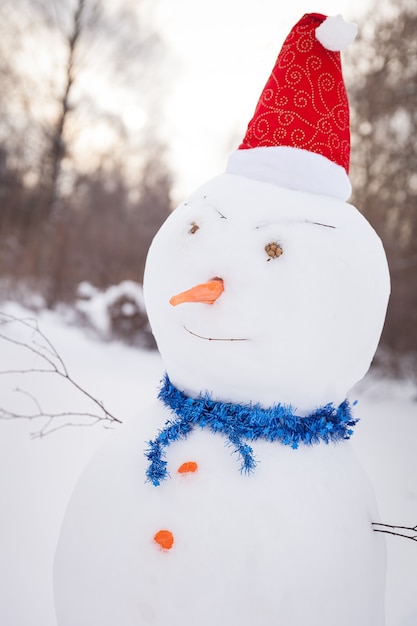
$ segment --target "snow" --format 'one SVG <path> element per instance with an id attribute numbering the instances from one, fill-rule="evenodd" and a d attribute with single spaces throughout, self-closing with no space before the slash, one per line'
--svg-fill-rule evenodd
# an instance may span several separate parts
<path id="1" fill-rule="evenodd" d="M 357 388 L 357 396 L 359 400 L 357 411 L 361 418 L 353 442 L 363 465 L 371 478 L 376 491 L 382 522 L 412 526 L 417 524 L 417 457 L 416 452 L 417 430 L 417 388 L 414 382 L 408 381 L 397 382 L 392 380 L 381 379 L 369 373 L 367 377 Z M 387 596 L 387 626 L 414 626 L 417 622 L 417 543 L 413 543 L 408 540 L 387 535 L 388 551 Z"/>
<path id="2" fill-rule="evenodd" d="M 0 622 L 8 626 L 56 626 L 52 589 L 52 565 L 60 528 L 68 499 L 80 474 L 93 453 L 107 438 L 109 431 L 99 424 L 91 427 L 62 429 L 43 438 L 31 439 L 31 433 L 37 433 L 43 426 L 42 420 L 30 421 L 0 421 L 0 470 L 2 478 L 0 485 L 1 516 L 0 521 Z M 94 340 L 79 329 L 66 326 L 58 316 L 43 311 L 39 316 L 39 325 L 62 357 L 69 371 L 77 382 L 107 406 L 124 423 L 152 400 L 161 372 L 159 354 L 130 348 L 118 343 L 102 343 Z M 0 394 L 2 407 L 22 409 L 20 395 L 13 392 L 15 386 L 32 391 L 47 410 L 91 410 L 90 404 L 68 384 L 63 384 L 55 374 L 24 376 L 0 376 Z M 21 365 L 24 356 L 19 348 L 0 339 L 0 371 Z M 33 318 L 33 314 L 13 304 L 2 305 L 1 310 L 18 318 Z M 30 356 L 28 365 L 36 365 Z M 6 331 L 2 325 L 0 333 Z"/>
<path id="3" fill-rule="evenodd" d="M 29 434 L 42 428 L 39 421 L 0 421 L 0 464 L 1 468 L 0 499 L 2 510 L 0 521 L 0 621 L 8 626 L 56 626 L 53 604 L 52 583 L 52 565 L 60 527 L 69 497 L 79 477 L 95 450 L 108 439 L 109 432 L 98 425 L 87 428 L 65 428 L 40 439 L 31 439 Z M 414 449 L 417 436 L 417 389 L 413 383 L 390 381 L 378 378 L 371 373 L 352 395 L 360 400 L 356 412 L 361 418 L 352 442 L 375 487 L 382 520 L 388 523 L 411 525 L 417 524 L 417 456 Z M 130 348 L 118 343 L 100 343 L 85 335 L 82 330 L 66 326 L 60 318 L 50 312 L 40 312 L 39 317 L 40 328 L 55 346 L 75 380 L 103 402 L 114 415 L 128 423 L 152 403 L 156 387 L 162 373 L 162 364 L 158 354 Z M 417 619 L 417 545 L 405 539 L 388 537 L 387 626 L 415 626 Z M 36 380 L 36 394 L 44 403 L 49 398 L 56 410 L 80 409 L 78 396 L 68 387 L 58 387 L 55 375 L 42 374 Z M 20 396 L 11 392 L 14 387 L 30 388 L 29 377 L 0 376 L 2 406 L 5 398 L 14 404 Z M 8 369 L 22 358 L 15 345 L 0 340 L 0 369 Z M 15 305 L 7 304 L 1 310 L 18 317 L 33 316 Z"/>

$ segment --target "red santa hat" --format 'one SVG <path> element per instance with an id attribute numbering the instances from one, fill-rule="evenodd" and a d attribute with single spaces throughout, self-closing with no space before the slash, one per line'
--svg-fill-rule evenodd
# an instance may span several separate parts
<path id="1" fill-rule="evenodd" d="M 264 88 L 241 145 L 230 157 L 225 171 L 288 188 L 335 197 L 345 201 L 351 195 L 351 186 L 348 178 L 350 151 L 350 121 L 348 100 L 342 74 L 340 51 L 352 42 L 357 32 L 356 25 L 345 22 L 341 16 L 329 17 L 314 13 L 304 15 L 291 31 L 284 43 L 269 79 Z"/>

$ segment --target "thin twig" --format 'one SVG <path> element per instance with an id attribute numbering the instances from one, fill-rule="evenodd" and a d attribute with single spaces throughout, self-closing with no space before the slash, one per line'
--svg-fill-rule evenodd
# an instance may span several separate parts
<path id="1" fill-rule="evenodd" d="M 36 358 L 41 360 L 41 367 L 1 370 L 0 375 L 54 374 L 64 380 L 100 409 L 100 413 L 67 411 L 61 412 L 49 412 L 44 410 L 37 398 L 26 390 L 15 388 L 15 392 L 27 396 L 35 406 L 36 411 L 24 414 L 0 408 L 0 419 L 7 420 L 16 419 L 25 419 L 32 420 L 46 417 L 46 422 L 37 433 L 31 433 L 32 437 L 42 437 L 58 430 L 72 426 L 92 426 L 99 422 L 121 423 L 121 421 L 106 409 L 102 401 L 96 398 L 76 381 L 70 374 L 63 360 L 53 344 L 40 329 L 37 321 L 32 318 L 18 318 L 0 311 L 0 325 L 4 326 L 16 323 L 31 331 L 31 338 L 26 342 L 0 333 L 0 339 L 32 353 Z M 93 420 L 88 422 L 77 422 L 69 421 L 50 428 L 53 422 L 65 418 L 79 418 L 78 417 Z"/>
<path id="2" fill-rule="evenodd" d="M 7 342 L 20 347 L 26 349 L 34 354 L 39 357 L 40 357 L 49 364 L 50 364 L 53 369 L 49 371 L 54 371 L 60 373 L 55 363 L 38 349 L 33 347 L 27 343 L 16 340 L 6 336 L 0 333 L 0 338 Z"/>
<path id="3" fill-rule="evenodd" d="M 30 398 L 38 409 L 39 414 L 42 414 L 43 412 L 41 407 L 37 399 L 31 393 L 26 391 L 19 388 L 16 388 L 15 391 L 16 393 L 20 393 Z"/>
<path id="4" fill-rule="evenodd" d="M 417 524 L 414 527 L 395 525 L 380 523 L 372 523 L 373 529 L 376 532 L 384 533 L 409 539 L 417 542 Z M 396 532 L 398 531 L 408 531 L 406 532 Z M 410 534 L 414 532 L 416 534 Z"/>

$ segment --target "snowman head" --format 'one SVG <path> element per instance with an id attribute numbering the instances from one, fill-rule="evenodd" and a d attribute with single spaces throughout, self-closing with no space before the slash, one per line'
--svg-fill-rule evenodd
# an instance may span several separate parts
<path id="1" fill-rule="evenodd" d="M 382 243 L 368 223 L 353 206 L 345 202 L 351 191 L 347 173 L 349 158 L 349 114 L 340 65 L 340 54 L 334 50 L 334 27 L 325 30 L 329 20 L 336 20 L 336 32 L 340 31 L 340 19 L 311 14 L 303 17 L 288 36 L 260 99 L 241 146 L 230 158 L 226 173 L 206 183 L 173 212 L 154 239 L 147 260 L 144 287 L 149 319 L 167 371 L 174 385 L 194 397 L 207 390 L 217 400 L 243 403 L 256 402 L 266 407 L 276 403 L 292 404 L 301 415 L 329 402 L 340 403 L 350 388 L 367 372 L 381 334 L 389 292 L 389 277 Z M 316 83 L 312 93 L 306 88 Z"/>
<path id="2" fill-rule="evenodd" d="M 366 373 L 376 349 L 385 316 L 389 285 L 385 256 L 380 240 L 367 222 L 353 206 L 329 197 L 295 191 L 225 173 L 203 186 L 173 212 L 158 233 L 149 251 L 145 279 L 145 294 L 150 322 L 168 374 L 173 384 L 193 397 L 208 389 L 217 400 L 238 402 L 258 402 L 267 407 L 277 402 L 289 403 L 306 412 L 328 402 L 341 402 L 350 388 Z M 208 287 L 195 290 L 200 284 Z"/>

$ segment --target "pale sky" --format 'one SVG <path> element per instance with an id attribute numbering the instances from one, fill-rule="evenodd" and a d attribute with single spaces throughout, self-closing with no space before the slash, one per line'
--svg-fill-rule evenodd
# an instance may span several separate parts
<path id="1" fill-rule="evenodd" d="M 158 0 L 154 16 L 168 46 L 171 80 L 164 95 L 168 103 L 166 114 L 167 126 L 165 137 L 170 151 L 171 163 L 177 182 L 174 192 L 175 200 L 179 201 L 208 179 L 224 171 L 228 154 L 240 143 L 264 85 L 268 78 L 284 39 L 294 24 L 307 12 L 319 12 L 328 15 L 342 14 L 347 21 L 356 21 L 370 4 L 370 0 L 232 0 Z"/>

